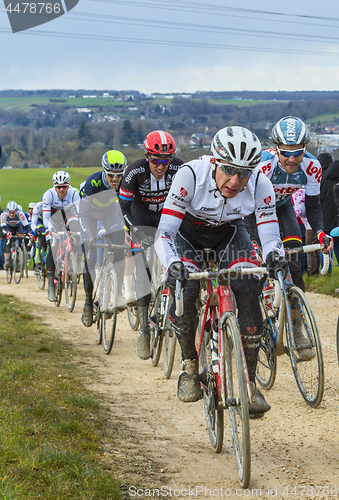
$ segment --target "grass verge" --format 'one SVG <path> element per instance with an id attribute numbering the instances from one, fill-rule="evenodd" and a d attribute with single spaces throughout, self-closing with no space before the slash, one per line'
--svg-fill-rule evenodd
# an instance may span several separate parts
<path id="1" fill-rule="evenodd" d="M 29 312 L 30 306 L 18 301 L 12 296 L 0 296 L 0 395 L 0 499 L 26 500 L 35 499 L 117 499 L 124 498 L 126 489 L 112 474 L 112 464 L 108 467 L 103 452 L 103 443 L 109 442 L 114 446 L 114 439 L 120 439 L 116 428 L 107 426 L 107 413 L 98 396 L 94 396 L 82 383 L 82 372 L 75 360 L 76 354 L 69 345 L 52 332 Z"/>
<path id="2" fill-rule="evenodd" d="M 334 265 L 330 274 L 310 276 L 304 275 L 305 288 L 307 292 L 311 292 L 334 296 L 335 297 L 339 297 L 337 293 L 333 291 L 339 287 L 339 267 L 335 259 Z"/>

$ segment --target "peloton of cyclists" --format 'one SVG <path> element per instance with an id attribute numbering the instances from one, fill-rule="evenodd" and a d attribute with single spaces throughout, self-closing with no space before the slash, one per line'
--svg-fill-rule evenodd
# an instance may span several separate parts
<path id="1" fill-rule="evenodd" d="M 26 233 L 31 237 L 31 228 L 29 223 L 25 215 L 22 211 L 18 209 L 18 204 L 14 201 L 9 201 L 7 204 L 6 209 L 1 215 L 1 228 L 3 237 L 7 237 L 7 239 L 4 248 L 4 255 L 5 259 L 4 268 L 5 270 L 10 269 L 11 265 L 10 260 L 10 238 L 18 234 L 23 235 L 25 227 Z"/>
<path id="2" fill-rule="evenodd" d="M 166 267 L 169 286 L 174 290 L 176 279 L 183 283 L 184 315 L 180 317 L 175 316 L 175 303 L 171 306 L 170 317 L 181 348 L 182 360 L 182 369 L 178 382 L 177 397 L 184 402 L 194 402 L 202 397 L 200 388 L 197 353 L 195 345 L 195 334 L 198 322 L 196 303 L 200 290 L 200 281 L 186 281 L 187 271 L 196 271 L 202 268 L 202 249 L 207 248 L 214 250 L 214 261 L 221 268 L 258 266 L 253 246 L 243 222 L 243 217 L 255 212 L 265 262 L 270 274 L 280 267 L 286 276 L 288 264 L 284 257 L 284 248 L 280 238 L 275 209 L 275 197 L 272 183 L 256 168 L 261 158 L 261 145 L 259 139 L 250 131 L 242 127 L 233 126 L 221 129 L 213 138 L 211 146 L 212 156 L 203 156 L 184 165 L 175 176 L 163 209 L 155 242 L 155 248 L 162 264 Z M 238 318 L 252 390 L 252 402 L 249 406 L 250 413 L 260 415 L 269 410 L 270 406 L 255 385 L 256 365 L 263 325 L 258 296 L 258 279 L 253 275 L 231 280 L 231 287 L 236 299 L 238 310 Z"/>
<path id="3" fill-rule="evenodd" d="M 55 289 L 54 280 L 55 264 L 52 251 L 51 237 L 53 239 L 53 234 L 66 228 L 68 230 L 75 232 L 79 230 L 78 219 L 75 204 L 80 198 L 78 193 L 74 188 L 70 186 L 70 177 L 68 173 L 64 171 L 56 171 L 52 177 L 53 187 L 47 190 L 43 195 L 43 222 L 46 232 L 46 240 L 48 247 L 47 257 L 46 261 L 48 281 L 48 300 L 53 302 L 55 299 Z"/>
<path id="4" fill-rule="evenodd" d="M 113 244 L 125 244 L 125 234 L 123 218 L 118 201 L 118 191 L 123 172 L 127 165 L 126 157 L 119 150 L 109 150 L 102 156 L 102 170 L 91 175 L 82 186 L 80 192 L 81 199 L 79 207 L 79 217 L 85 260 L 84 274 L 85 302 L 82 315 L 82 321 L 85 327 L 91 327 L 93 320 L 93 281 L 97 252 L 90 246 L 97 236 L 98 222 L 104 227 Z M 118 302 L 121 307 L 125 304 L 125 299 L 122 295 L 121 289 L 122 285 L 125 265 L 124 260 L 124 250 L 115 254 L 115 262 L 119 262 L 115 268 L 117 275 L 119 290 Z"/>
<path id="5" fill-rule="evenodd" d="M 129 164 L 124 173 L 119 193 L 120 205 L 127 226 L 130 231 L 133 243 L 138 242 L 150 247 L 154 241 L 155 232 L 159 222 L 163 206 L 174 176 L 183 163 L 181 159 L 173 156 L 176 149 L 175 141 L 169 133 L 158 130 L 148 134 L 144 142 L 145 151 L 144 158 Z M 147 360 L 150 356 L 150 335 L 148 327 L 148 308 L 151 296 L 149 292 L 149 283 L 139 277 L 143 275 L 144 259 L 136 259 L 135 262 L 138 279 L 135 284 L 136 292 L 136 299 L 140 329 L 136 351 L 139 358 Z"/>

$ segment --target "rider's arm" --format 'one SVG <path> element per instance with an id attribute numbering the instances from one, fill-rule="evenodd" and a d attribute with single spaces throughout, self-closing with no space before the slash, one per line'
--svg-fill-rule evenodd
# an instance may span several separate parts
<path id="1" fill-rule="evenodd" d="M 167 268 L 174 262 L 180 261 L 175 245 L 175 237 L 179 229 L 185 214 L 187 208 L 193 198 L 195 191 L 195 176 L 193 170 L 187 164 L 179 170 L 175 176 L 171 187 L 166 199 L 160 220 L 155 240 L 155 249 L 162 264 Z"/>
<path id="2" fill-rule="evenodd" d="M 128 177 L 126 181 L 125 175 L 121 183 L 119 191 L 119 202 L 120 206 L 124 219 L 125 223 L 129 229 L 136 223 L 132 215 L 131 211 L 131 207 L 134 196 L 135 190 L 137 187 L 135 181 L 135 175 L 129 181 Z M 126 175 L 129 171 L 129 167 L 126 168 Z"/>
<path id="3" fill-rule="evenodd" d="M 52 231 L 53 225 L 51 219 L 51 206 L 53 197 L 52 196 L 52 192 L 53 191 L 49 190 L 44 193 L 43 198 L 43 224 L 48 232 Z"/>
<path id="4" fill-rule="evenodd" d="M 278 221 L 276 213 L 276 203 L 274 189 L 270 181 L 266 176 L 259 174 L 256 185 L 255 194 L 255 211 L 256 223 L 263 252 L 263 259 L 266 260 L 266 256 L 273 251 L 277 252 L 280 256 L 284 257 L 285 253 L 283 245 L 281 241 Z"/>
<path id="5" fill-rule="evenodd" d="M 323 229 L 323 217 L 321 209 L 319 194 L 314 196 L 305 195 L 305 206 L 307 219 L 315 235 L 324 230 Z"/>

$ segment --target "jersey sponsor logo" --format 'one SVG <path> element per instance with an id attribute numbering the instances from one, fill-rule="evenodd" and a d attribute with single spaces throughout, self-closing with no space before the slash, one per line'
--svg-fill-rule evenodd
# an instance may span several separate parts
<path id="1" fill-rule="evenodd" d="M 261 170 L 263 174 L 267 175 L 271 170 L 272 169 L 272 165 L 273 164 L 269 163 L 265 165 L 264 164 L 261 168 L 260 166 L 260 170 Z"/>
<path id="2" fill-rule="evenodd" d="M 130 173 L 125 177 L 125 181 L 128 183 L 130 182 L 133 176 L 139 173 L 141 173 L 145 172 L 145 168 L 143 167 L 139 167 L 130 171 Z"/>
<path id="3" fill-rule="evenodd" d="M 97 187 L 101 186 L 101 179 L 100 179 L 97 181 L 94 180 L 96 179 L 92 179 L 91 181 L 91 185 Z"/>
<path id="4" fill-rule="evenodd" d="M 148 203 L 152 203 L 156 204 L 164 202 L 166 200 L 166 196 L 158 196 L 154 197 L 144 197 L 143 196 L 142 201 Z"/>
<path id="5" fill-rule="evenodd" d="M 277 193 L 281 195 L 287 195 L 292 194 L 300 189 L 300 186 L 291 187 L 293 186 L 285 187 L 278 187 L 274 186 L 274 190 L 276 194 Z"/>
<path id="6" fill-rule="evenodd" d="M 173 193 L 171 193 L 171 198 L 173 198 L 179 201 L 184 202 L 186 201 L 182 198 Z"/>
<path id="7" fill-rule="evenodd" d="M 271 202 L 271 196 L 266 197 L 264 200 L 263 200 L 266 205 L 269 205 Z"/>
<path id="8" fill-rule="evenodd" d="M 181 187 L 180 191 L 180 195 L 182 198 L 186 197 L 188 193 L 184 187 Z"/>
<path id="9" fill-rule="evenodd" d="M 121 195 L 128 198 L 133 198 L 134 194 L 134 192 L 132 191 L 128 191 L 121 188 L 120 187 L 120 192 L 119 190 L 120 195 Z"/>
<path id="10" fill-rule="evenodd" d="M 311 161 L 306 170 L 306 173 L 310 176 L 314 176 L 318 183 L 321 183 L 322 171 L 321 167 L 319 168 L 312 163 Z"/>
<path id="11" fill-rule="evenodd" d="M 202 207 L 201 206 L 200 211 L 214 211 L 217 210 L 213 207 Z"/>
<path id="12" fill-rule="evenodd" d="M 274 214 L 273 210 L 272 212 L 262 212 L 259 217 L 259 219 L 262 217 L 268 217 Z"/>

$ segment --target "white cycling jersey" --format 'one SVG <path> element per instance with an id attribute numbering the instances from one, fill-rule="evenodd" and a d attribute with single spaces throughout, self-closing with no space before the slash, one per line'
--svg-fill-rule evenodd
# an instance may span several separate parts
<path id="1" fill-rule="evenodd" d="M 297 191 L 301 188 L 305 188 L 305 194 L 311 196 L 315 196 L 320 194 L 320 186 L 322 174 L 322 170 L 320 162 L 312 155 L 306 151 L 302 161 L 295 174 L 287 174 L 280 165 L 278 155 L 275 150 L 272 149 L 263 151 L 261 161 L 258 167 L 271 181 L 274 187 L 276 197 L 277 207 L 283 205 L 293 193 Z"/>
<path id="2" fill-rule="evenodd" d="M 59 210 L 66 208 L 68 206 L 79 202 L 80 198 L 79 194 L 73 187 L 69 186 L 66 197 L 62 200 L 58 197 L 56 189 L 53 187 L 46 191 L 43 196 L 43 224 L 48 232 L 53 228 L 53 223 L 51 219 L 52 215 Z M 75 205 L 74 206 L 74 215 L 72 218 L 77 218 L 76 214 Z M 69 218 L 68 222 L 71 220 Z"/>
<path id="3" fill-rule="evenodd" d="M 38 222 L 39 216 L 42 220 L 43 208 L 43 201 L 39 202 L 34 206 L 32 216 L 31 228 L 34 232 L 35 231 L 38 224 Z"/>
<path id="4" fill-rule="evenodd" d="M 210 160 L 212 156 L 204 156 L 182 166 L 175 176 L 164 206 L 159 224 L 155 245 L 156 251 L 162 264 L 167 268 L 174 262 L 180 260 L 175 247 L 175 236 L 183 222 L 184 228 L 186 219 L 196 228 L 196 238 L 215 228 L 215 232 L 222 231 L 223 225 L 246 216 L 255 212 L 256 220 L 264 257 L 273 250 L 284 256 L 284 249 L 280 238 L 275 206 L 275 197 L 272 183 L 256 168 L 243 191 L 233 198 L 224 198 L 219 191 L 213 178 Z"/>

